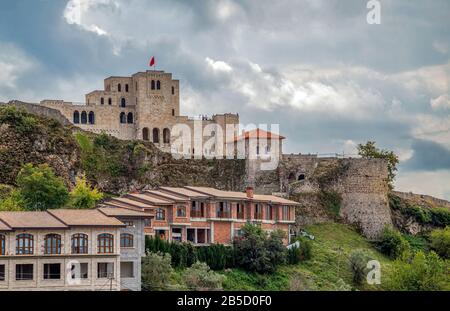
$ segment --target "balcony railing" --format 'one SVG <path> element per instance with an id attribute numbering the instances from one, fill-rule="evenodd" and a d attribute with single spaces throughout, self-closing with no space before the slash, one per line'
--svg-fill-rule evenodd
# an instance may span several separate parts
<path id="1" fill-rule="evenodd" d="M 228 211 L 217 211 L 217 218 L 231 218 L 231 213 Z"/>
<path id="2" fill-rule="evenodd" d="M 255 213 L 254 215 L 254 219 L 261 219 L 262 221 L 263 217 L 263 214 L 261 213 Z"/>
<path id="3" fill-rule="evenodd" d="M 190 216 L 194 218 L 204 218 L 205 216 L 203 211 L 193 210 L 191 210 Z"/>
<path id="4" fill-rule="evenodd" d="M 245 219 L 245 215 L 244 212 L 238 212 L 237 215 L 237 219 Z"/>

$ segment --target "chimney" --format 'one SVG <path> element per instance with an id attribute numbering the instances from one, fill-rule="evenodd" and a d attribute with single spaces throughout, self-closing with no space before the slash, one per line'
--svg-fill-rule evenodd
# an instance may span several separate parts
<path id="1" fill-rule="evenodd" d="M 253 199 L 254 195 L 254 191 L 253 187 L 250 187 L 250 186 L 246 188 L 246 192 L 247 198 L 252 199 Z"/>

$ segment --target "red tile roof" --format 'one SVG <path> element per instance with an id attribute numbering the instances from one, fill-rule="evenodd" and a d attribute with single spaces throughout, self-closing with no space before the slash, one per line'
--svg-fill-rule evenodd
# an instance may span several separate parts
<path id="1" fill-rule="evenodd" d="M 242 134 L 234 138 L 232 141 L 236 142 L 244 139 L 246 140 L 250 138 L 272 139 L 277 139 L 281 140 L 286 138 L 285 137 L 278 134 L 266 131 L 258 128 L 259 129 L 249 130 L 251 131 L 246 131 Z"/>

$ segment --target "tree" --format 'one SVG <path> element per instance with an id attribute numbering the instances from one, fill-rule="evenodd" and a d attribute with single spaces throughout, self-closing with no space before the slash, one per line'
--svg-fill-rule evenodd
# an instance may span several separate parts
<path id="1" fill-rule="evenodd" d="M 82 178 L 76 177 L 76 184 L 74 188 L 70 193 L 70 207 L 78 209 L 87 209 L 94 208 L 97 202 L 103 198 L 103 193 L 99 192 L 97 188 L 92 188 L 90 184 L 86 180 L 85 176 L 81 177 Z"/>
<path id="2" fill-rule="evenodd" d="M 258 226 L 247 224 L 242 227 L 242 236 L 238 237 L 237 236 L 233 242 L 235 253 L 235 264 L 249 271 L 264 273 L 270 273 L 276 270 L 277 266 L 285 262 L 286 258 L 286 249 L 282 242 L 282 236 L 280 232 L 276 231 L 269 236 L 267 233 Z"/>
<path id="3" fill-rule="evenodd" d="M 450 227 L 446 227 L 445 229 L 439 229 L 433 230 L 430 236 L 431 244 L 431 248 L 440 256 L 445 259 L 450 259 Z"/>
<path id="4" fill-rule="evenodd" d="M 365 144 L 358 144 L 357 149 L 358 149 L 358 153 L 361 157 L 370 159 L 375 158 L 382 159 L 387 162 L 388 172 L 388 182 L 391 189 L 393 188 L 393 181 L 394 181 L 397 169 L 397 165 L 399 162 L 398 156 L 392 151 L 380 149 L 375 146 L 376 142 L 372 141 L 369 141 Z"/>
<path id="5" fill-rule="evenodd" d="M 0 200 L 0 211 L 22 211 L 23 209 L 24 204 L 21 196 L 19 191 L 14 189 L 11 193 L 2 200 Z"/>
<path id="6" fill-rule="evenodd" d="M 164 290 L 169 289 L 170 285 L 170 279 L 173 272 L 173 269 L 171 265 L 171 256 L 168 254 L 147 252 L 146 258 L 144 257 L 142 265 L 142 278 L 143 288 L 146 290 Z"/>
<path id="7" fill-rule="evenodd" d="M 427 254 L 420 251 L 415 254 L 411 260 L 396 260 L 392 268 L 391 276 L 388 282 L 388 289 L 393 290 L 420 291 L 449 290 L 448 277 L 448 261 L 446 262 L 439 258 L 437 254 L 433 251 Z"/>
<path id="8" fill-rule="evenodd" d="M 66 204 L 69 198 L 69 194 L 62 180 L 56 176 L 48 164 L 42 164 L 34 167 L 33 164 L 29 163 L 24 165 L 17 176 L 16 180 L 25 209 L 30 210 L 42 210 L 59 208 Z"/>
<path id="9" fill-rule="evenodd" d="M 215 272 L 205 263 L 196 261 L 191 267 L 186 269 L 183 275 L 185 284 L 189 290 L 215 289 L 222 289 L 222 284 L 225 278 L 226 277 Z"/>

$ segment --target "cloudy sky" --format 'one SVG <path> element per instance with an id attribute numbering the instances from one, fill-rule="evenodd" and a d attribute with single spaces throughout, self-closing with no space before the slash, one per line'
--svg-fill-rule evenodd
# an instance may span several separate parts
<path id="1" fill-rule="evenodd" d="M 157 68 L 172 72 L 181 82 L 181 111 L 188 115 L 238 112 L 242 123 L 280 123 L 280 132 L 286 136 L 285 151 L 299 153 L 342 153 L 353 154 L 357 143 L 375 139 L 378 146 L 396 151 L 402 161 L 395 186 L 398 190 L 429 194 L 450 200 L 450 0 L 381 0 L 381 25 L 367 24 L 367 0 L 290 0 L 217 1 L 153 0 L 3 0 L 0 15 L 0 102 L 15 99 L 37 102 L 43 99 L 62 99 L 70 101 L 82 101 L 86 92 L 103 87 L 103 78 L 112 75 L 127 75 L 147 69 L 150 56 L 155 55 Z"/>

